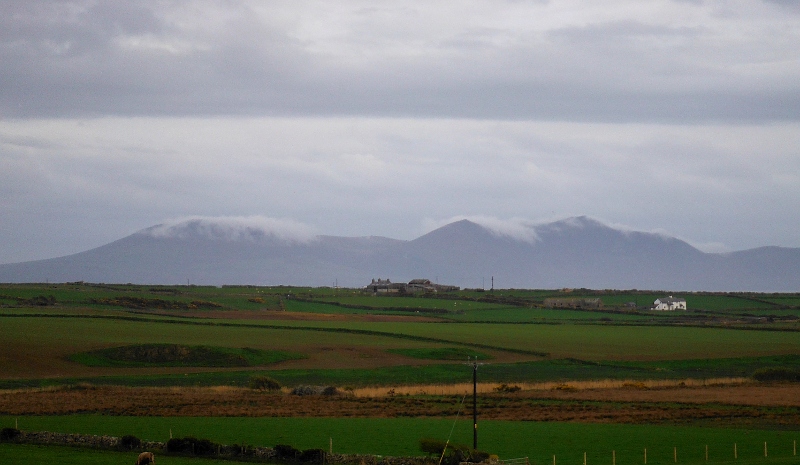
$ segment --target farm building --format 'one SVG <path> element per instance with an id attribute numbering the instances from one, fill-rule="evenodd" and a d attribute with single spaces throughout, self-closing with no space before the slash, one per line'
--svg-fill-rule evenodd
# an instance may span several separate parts
<path id="1" fill-rule="evenodd" d="M 427 279 L 414 279 L 407 283 L 393 283 L 388 279 L 384 280 L 380 279 L 377 280 L 373 279 L 371 283 L 364 288 L 374 293 L 410 293 L 427 292 L 432 293 L 454 291 L 461 289 L 456 286 L 436 284 Z"/>
<path id="2" fill-rule="evenodd" d="M 687 307 L 685 299 L 679 298 L 675 298 L 672 296 L 660 298 L 655 300 L 653 305 L 652 310 L 666 311 L 681 310 L 687 310 Z"/>
<path id="3" fill-rule="evenodd" d="M 376 280 L 373 278 L 371 283 L 365 287 L 365 289 L 374 293 L 394 293 L 405 292 L 406 284 L 402 283 L 393 283 L 388 279 L 384 280 L 380 278 Z"/>
<path id="4" fill-rule="evenodd" d="M 548 298 L 544 300 L 544 306 L 550 308 L 562 308 L 585 309 L 598 309 L 603 307 L 603 304 L 600 298 Z"/>

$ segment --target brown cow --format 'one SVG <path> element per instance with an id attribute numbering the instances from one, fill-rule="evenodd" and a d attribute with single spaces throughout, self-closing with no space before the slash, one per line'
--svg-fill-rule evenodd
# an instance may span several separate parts
<path id="1" fill-rule="evenodd" d="M 136 465 L 148 465 L 152 464 L 154 465 L 155 461 L 154 460 L 154 454 L 151 452 L 142 452 L 138 457 L 137 462 L 136 460 Z"/>

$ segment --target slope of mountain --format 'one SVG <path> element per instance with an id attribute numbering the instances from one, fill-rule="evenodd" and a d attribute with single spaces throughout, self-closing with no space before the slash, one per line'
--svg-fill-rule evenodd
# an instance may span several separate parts
<path id="1" fill-rule="evenodd" d="M 192 220 L 167 228 L 156 226 L 95 249 L 68 256 L 38 261 L 0 265 L 0 282 L 66 282 L 73 281 L 157 284 L 230 284 L 293 285 L 362 287 L 373 278 L 389 278 L 395 281 L 426 278 L 463 287 L 488 286 L 492 277 L 497 288 L 546 288 L 583 287 L 599 289 L 633 289 L 788 292 L 800 291 L 800 248 L 765 247 L 726 254 L 705 254 L 682 241 L 658 234 L 617 230 L 584 216 L 530 227 L 524 236 L 505 234 L 466 220 L 454 222 L 411 241 L 375 237 L 294 236 L 245 227 L 232 229 L 204 220 Z"/>

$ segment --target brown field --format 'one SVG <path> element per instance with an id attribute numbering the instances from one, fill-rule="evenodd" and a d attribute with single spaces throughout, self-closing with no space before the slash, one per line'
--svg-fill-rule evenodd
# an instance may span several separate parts
<path id="1" fill-rule="evenodd" d="M 352 392 L 334 396 L 296 396 L 286 392 L 270 393 L 241 388 L 222 387 L 210 388 L 140 388 L 80 385 L 71 387 L 0 391 L 0 415 L 55 415 L 84 413 L 142 416 L 233 416 L 340 417 L 449 417 L 469 414 L 471 396 L 462 390 L 460 394 L 412 396 L 385 393 L 381 395 Z M 761 384 L 746 382 L 738 384 L 647 388 L 639 383 L 623 386 L 595 388 L 578 385 L 553 389 L 532 389 L 509 394 L 492 393 L 479 395 L 479 414 L 482 419 L 528 421 L 568 421 L 614 423 L 697 423 L 795 426 L 800 423 L 800 384 Z M 426 388 L 421 386 L 416 389 L 420 392 Z"/>

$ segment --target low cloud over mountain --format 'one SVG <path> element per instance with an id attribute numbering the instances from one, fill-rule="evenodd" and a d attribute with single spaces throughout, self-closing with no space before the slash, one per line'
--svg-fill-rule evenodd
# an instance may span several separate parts
<path id="1" fill-rule="evenodd" d="M 58 282 L 75 281 L 162 284 L 226 284 L 293 285 L 362 287 L 373 278 L 388 278 L 397 283 L 419 277 L 468 288 L 488 286 L 492 277 L 497 288 L 546 288 L 583 287 L 587 288 L 734 291 L 800 291 L 800 248 L 766 247 L 724 254 L 704 253 L 681 240 L 661 234 L 616 229 L 584 216 L 538 225 L 481 218 L 456 220 L 411 241 L 378 237 L 342 237 L 317 235 L 296 222 L 255 217 L 241 218 L 191 218 L 152 227 L 96 249 L 59 258 L 0 266 L 0 282 Z"/>

